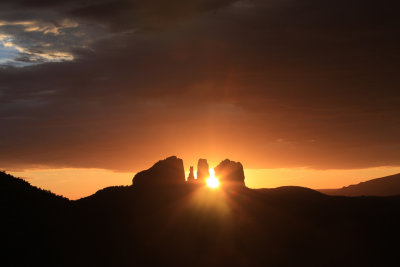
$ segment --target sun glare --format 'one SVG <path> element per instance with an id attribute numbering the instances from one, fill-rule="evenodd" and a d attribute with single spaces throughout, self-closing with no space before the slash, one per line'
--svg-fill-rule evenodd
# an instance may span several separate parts
<path id="1" fill-rule="evenodd" d="M 213 189 L 219 187 L 219 180 L 215 177 L 215 173 L 214 169 L 209 169 L 210 175 L 210 177 L 206 180 L 207 186 Z"/>

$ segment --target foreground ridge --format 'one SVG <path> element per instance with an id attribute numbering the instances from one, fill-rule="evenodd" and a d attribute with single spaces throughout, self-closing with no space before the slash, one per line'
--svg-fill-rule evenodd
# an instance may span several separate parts
<path id="1" fill-rule="evenodd" d="M 23 189 L 19 185 L 21 180 L 5 174 L 0 175 L 1 189 L 0 199 L 2 216 L 1 236 L 6 247 L 3 251 L 2 266 L 189 266 L 320 266 L 358 266 L 362 265 L 387 266 L 398 259 L 398 251 L 391 244 L 400 239 L 400 197 L 342 197 L 328 196 L 308 188 L 294 187 L 284 187 L 273 189 L 248 189 L 244 184 L 243 166 L 238 162 L 223 160 L 215 169 L 223 185 L 217 190 L 211 190 L 199 183 L 185 182 L 183 160 L 176 157 L 170 157 L 156 163 L 148 169 L 135 175 L 132 185 L 106 188 L 89 197 L 74 201 L 69 201 L 48 193 L 42 198 L 43 190 L 37 189 L 22 181 Z M 16 251 L 24 256 L 14 257 Z"/>

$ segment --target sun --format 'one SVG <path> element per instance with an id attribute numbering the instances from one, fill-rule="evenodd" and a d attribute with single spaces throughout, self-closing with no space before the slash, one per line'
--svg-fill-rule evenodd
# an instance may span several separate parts
<path id="1" fill-rule="evenodd" d="M 210 170 L 209 168 L 210 176 L 206 181 L 207 186 L 213 189 L 218 188 L 220 184 L 219 180 L 215 177 L 215 173 L 214 169 L 211 168 Z"/>

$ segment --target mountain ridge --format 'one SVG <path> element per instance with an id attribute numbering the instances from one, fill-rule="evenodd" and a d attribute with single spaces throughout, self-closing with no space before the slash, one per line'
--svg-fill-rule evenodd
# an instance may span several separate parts
<path id="1" fill-rule="evenodd" d="M 378 178 L 376 178 L 355 184 L 347 186 L 337 189 L 318 189 L 316 190 L 329 195 L 355 196 L 389 196 L 400 195 L 400 173 L 396 174 Z"/>

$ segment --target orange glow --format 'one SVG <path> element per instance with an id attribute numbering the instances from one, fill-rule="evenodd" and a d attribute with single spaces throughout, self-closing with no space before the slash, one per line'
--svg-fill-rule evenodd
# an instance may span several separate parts
<path id="1" fill-rule="evenodd" d="M 52 192 L 69 198 L 73 200 L 88 196 L 105 187 L 120 185 L 131 185 L 134 173 L 126 172 L 115 172 L 103 169 L 85 168 L 62 168 L 60 169 L 38 169 L 16 172 L 7 172 L 17 177 L 23 178 L 31 184 L 40 188 L 52 191 Z"/>
<path id="2" fill-rule="evenodd" d="M 248 188 L 272 188 L 281 186 L 294 185 L 307 187 L 315 189 L 320 189 L 339 188 L 371 179 L 385 176 L 397 173 L 400 173 L 400 167 L 381 167 L 377 168 L 354 169 L 342 170 L 316 170 L 305 168 L 258 169 L 245 169 L 245 183 Z M 105 187 L 117 185 L 130 185 L 135 172 L 115 172 L 103 169 L 71 168 L 62 168 L 60 169 L 39 169 L 20 171 L 9 171 L 9 173 L 17 177 L 23 178 L 33 185 L 67 197 L 71 199 L 77 199 L 88 196 Z M 213 169 L 210 169 L 210 174 L 214 174 Z M 212 162 L 210 165 L 215 166 Z"/>
<path id="3" fill-rule="evenodd" d="M 210 174 L 210 176 L 206 181 L 207 186 L 213 189 L 218 188 L 220 184 L 219 180 L 215 177 L 215 173 L 214 169 L 210 168 L 209 170 Z"/>

